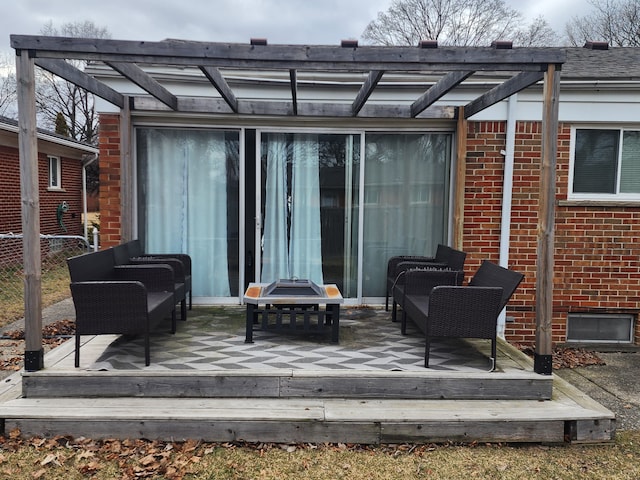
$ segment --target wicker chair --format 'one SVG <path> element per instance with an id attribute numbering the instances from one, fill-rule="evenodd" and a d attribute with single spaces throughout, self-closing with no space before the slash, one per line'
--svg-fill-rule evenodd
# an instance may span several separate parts
<path id="1" fill-rule="evenodd" d="M 185 292 L 188 293 L 189 299 L 188 309 L 192 310 L 192 260 L 189 254 L 181 253 L 150 253 L 143 250 L 141 242 L 137 239 L 125 243 L 129 253 L 129 257 L 138 261 L 146 257 L 159 258 L 175 258 L 181 261 L 184 266 L 184 278 Z"/>
<path id="2" fill-rule="evenodd" d="M 398 275 L 392 289 L 393 304 L 392 309 L 392 321 L 397 322 L 397 312 L 398 306 L 402 309 L 404 314 L 404 300 L 406 295 L 423 295 L 428 296 L 434 287 L 440 285 L 462 285 L 464 278 L 464 272 L 461 270 L 453 270 L 446 268 L 424 268 L 418 267 L 401 271 Z"/>
<path id="3" fill-rule="evenodd" d="M 161 264 L 168 265 L 173 268 L 175 278 L 174 293 L 176 301 L 180 303 L 181 320 L 186 322 L 187 316 L 187 283 L 186 285 L 187 276 L 185 273 L 186 268 L 183 260 L 168 256 L 159 257 L 155 256 L 130 257 L 128 245 L 126 243 L 112 247 L 115 263 L 117 265 L 138 265 Z"/>
<path id="4" fill-rule="evenodd" d="M 395 312 L 397 300 L 393 294 L 395 287 L 402 287 L 405 281 L 404 274 L 406 270 L 418 268 L 441 269 L 446 269 L 456 271 L 463 271 L 467 253 L 454 249 L 445 245 L 439 244 L 436 253 L 436 257 L 404 256 L 399 256 L 391 257 L 388 262 L 387 273 L 387 284 L 385 304 L 385 310 L 388 310 L 389 296 L 394 297 L 394 303 L 393 308 Z M 393 320 L 396 321 L 396 316 L 392 315 Z"/>
<path id="5" fill-rule="evenodd" d="M 468 286 L 435 286 L 429 294 L 405 294 L 402 322 L 402 334 L 406 333 L 407 318 L 412 320 L 425 336 L 425 367 L 429 366 L 429 350 L 432 339 L 441 337 L 460 338 L 478 338 L 491 340 L 491 370 L 495 370 L 497 335 L 497 319 L 500 312 L 505 306 L 523 278 L 522 274 L 499 266 L 484 260 Z"/>

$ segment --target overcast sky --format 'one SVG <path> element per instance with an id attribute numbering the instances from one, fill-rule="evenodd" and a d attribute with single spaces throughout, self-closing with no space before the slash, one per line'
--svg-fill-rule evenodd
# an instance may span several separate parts
<path id="1" fill-rule="evenodd" d="M 270 44 L 317 44 L 338 45 L 342 39 L 359 39 L 367 24 L 376 17 L 378 12 L 387 10 L 392 0 L 57 0 L 2 0 L 3 8 L 0 17 L 0 49 L 9 50 L 9 34 L 39 34 L 44 24 L 52 20 L 57 27 L 66 22 L 91 20 L 98 26 L 107 28 L 114 39 L 158 41 L 167 38 L 222 42 L 248 42 L 250 38 L 267 38 Z M 522 13 L 528 20 L 542 14 L 559 33 L 563 33 L 565 23 L 574 16 L 586 14 L 590 8 L 588 0 L 507 0 L 508 4 Z"/>

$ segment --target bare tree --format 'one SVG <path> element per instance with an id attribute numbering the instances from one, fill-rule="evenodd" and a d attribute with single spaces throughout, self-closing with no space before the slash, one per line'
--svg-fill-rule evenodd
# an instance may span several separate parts
<path id="1" fill-rule="evenodd" d="M 94 99 L 92 95 L 72 83 L 60 79 L 54 75 L 43 70 L 39 70 L 38 77 L 38 86 L 36 94 L 36 104 L 41 125 L 50 130 L 54 130 L 60 113 L 64 117 L 70 137 L 76 140 L 92 144 L 97 144 L 98 118 L 94 108 Z M 111 38 L 107 28 L 97 26 L 91 21 L 65 23 L 59 27 L 55 27 L 52 22 L 47 23 L 40 32 L 44 35 L 84 38 Z M 74 66 L 80 69 L 85 68 L 86 62 L 80 61 L 73 61 Z"/>
<path id="2" fill-rule="evenodd" d="M 519 45 L 532 46 L 551 45 L 557 43 L 557 37 L 546 21 L 539 16 L 530 27 L 525 24 L 521 13 L 507 6 L 504 0 L 394 0 L 387 12 L 379 12 L 376 20 L 369 23 L 362 35 L 363 39 L 369 43 L 383 45 L 416 45 L 422 40 L 436 40 L 443 45 L 459 45 L 470 46 L 487 45 L 496 40 L 510 40 Z"/>
<path id="3" fill-rule="evenodd" d="M 94 106 L 94 99 L 93 95 L 74 84 L 63 80 L 44 70 L 39 70 L 36 93 L 36 107 L 38 112 L 39 122 L 44 128 L 59 132 L 64 122 L 66 134 L 75 140 L 95 145 L 98 141 L 98 116 Z M 57 29 L 52 22 L 47 23 L 40 32 L 44 35 L 83 38 L 110 38 L 110 34 L 106 28 L 97 26 L 91 21 L 65 23 Z M 98 162 L 93 162 L 87 169 L 87 188 L 89 192 L 96 193 L 99 187 L 99 167 Z M 85 69 L 86 61 L 70 61 L 76 68 Z"/>
<path id="4" fill-rule="evenodd" d="M 583 16 L 574 16 L 566 26 L 566 33 L 571 46 L 582 46 L 588 41 L 602 41 L 607 42 L 612 46 L 640 46 L 640 0 L 588 0 L 593 8 L 590 14 Z"/>
<path id="5" fill-rule="evenodd" d="M 8 54 L 4 53 L 0 55 L 0 115 L 6 117 L 15 118 L 17 115 L 16 92 L 15 62 Z"/>

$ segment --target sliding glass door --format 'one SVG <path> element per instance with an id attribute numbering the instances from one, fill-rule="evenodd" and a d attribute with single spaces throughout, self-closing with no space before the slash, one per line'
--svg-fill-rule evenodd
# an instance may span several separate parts
<path id="1" fill-rule="evenodd" d="M 192 271 L 193 295 L 205 300 L 222 297 L 238 296 L 239 252 L 239 131 L 155 128 L 137 128 L 136 132 L 137 160 L 138 235 L 147 251 L 161 253 L 181 252 L 190 254 L 193 261 Z"/>
<path id="2" fill-rule="evenodd" d="M 317 283 L 336 283 L 345 296 L 355 296 L 357 291 L 358 190 L 360 149 L 360 136 L 348 134 L 282 133 L 262 132 L 260 145 L 261 157 L 259 174 L 261 181 L 259 237 L 261 257 L 260 271 L 256 274 L 264 283 L 286 278 L 309 279 Z"/>
<path id="3" fill-rule="evenodd" d="M 310 279 L 318 283 L 336 284 L 346 299 L 372 302 L 385 296 L 386 262 L 390 256 L 402 254 L 432 255 L 438 243 L 447 241 L 451 139 L 451 133 L 410 133 L 289 131 L 251 130 L 242 135 L 240 130 L 141 127 L 136 129 L 137 167 L 137 234 L 148 251 L 189 253 L 193 259 L 193 293 L 199 303 L 218 303 L 241 295 L 248 281 L 270 282 L 285 278 Z M 241 138 L 252 144 L 240 148 Z M 240 164 L 247 173 L 241 178 Z"/>
<path id="4" fill-rule="evenodd" d="M 371 133 L 366 135 L 364 185 L 363 266 L 362 275 L 363 297 L 372 298 L 385 296 L 386 267 L 388 258 L 395 255 L 434 255 L 438 243 L 445 242 L 447 237 L 451 142 L 451 134 L 441 133 Z"/>

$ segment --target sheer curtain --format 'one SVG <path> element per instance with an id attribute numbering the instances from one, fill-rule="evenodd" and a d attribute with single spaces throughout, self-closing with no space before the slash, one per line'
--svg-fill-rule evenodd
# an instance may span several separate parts
<path id="1" fill-rule="evenodd" d="M 295 135 L 293 148 L 291 222 L 291 232 L 289 244 L 290 277 L 309 279 L 319 284 L 323 284 L 320 205 L 319 158 L 318 139 L 317 135 Z"/>
<path id="2" fill-rule="evenodd" d="M 269 135 L 266 157 L 267 164 L 266 169 L 266 189 L 263 238 L 262 281 L 269 282 L 290 277 L 288 250 L 288 216 L 287 169 L 287 143 L 285 135 L 284 134 Z"/>
<path id="3" fill-rule="evenodd" d="M 230 295 L 227 246 L 227 182 L 225 136 L 223 132 L 158 129 L 141 129 L 138 133 L 138 185 L 140 202 L 139 206 L 141 223 L 140 228 L 143 232 L 147 251 L 162 253 L 180 252 L 189 253 L 193 261 L 192 271 L 193 295 L 203 297 L 224 297 Z"/>
<path id="4" fill-rule="evenodd" d="M 266 142 L 266 167 L 262 261 L 261 281 L 269 282 L 285 278 L 302 278 L 309 279 L 317 283 L 323 284 L 322 265 L 318 139 L 317 135 L 301 135 L 265 134 Z M 289 179 L 289 161 L 291 165 Z"/>
<path id="5" fill-rule="evenodd" d="M 363 295 L 367 297 L 384 297 L 387 259 L 392 256 L 404 254 L 423 255 L 432 255 L 438 243 L 445 241 L 448 198 L 449 169 L 451 142 L 449 134 L 369 134 L 366 139 L 363 265 Z"/>

